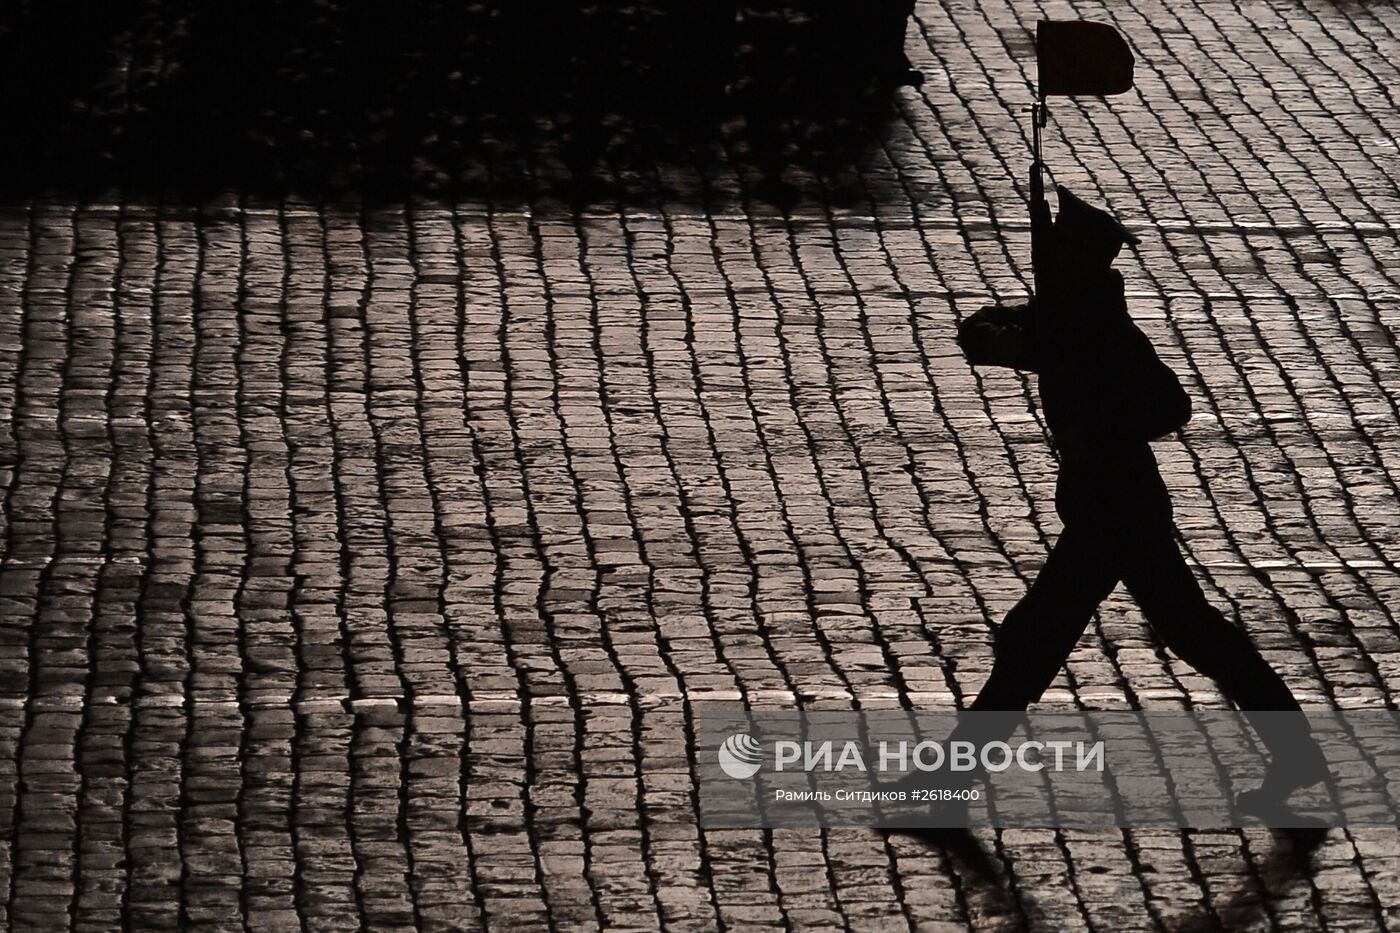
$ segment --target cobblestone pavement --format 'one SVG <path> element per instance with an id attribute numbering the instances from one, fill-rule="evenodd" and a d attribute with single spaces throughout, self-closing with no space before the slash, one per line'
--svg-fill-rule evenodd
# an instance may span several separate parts
<path id="1" fill-rule="evenodd" d="M 1116 211 L 1145 241 L 1123 265 L 1135 315 L 1191 389 L 1198 413 L 1182 438 L 1158 445 L 1190 557 L 1213 599 L 1230 608 L 1307 705 L 1393 708 L 1400 679 L 1400 418 L 1400 107 L 1400 9 L 1356 0 L 1060 2 L 920 2 L 907 45 L 926 85 L 906 90 L 856 165 L 816 171 L 794 159 L 785 179 L 801 197 L 787 213 L 755 195 L 763 179 L 736 153 L 615 168 L 615 203 L 559 199 L 544 182 L 523 198 L 332 205 L 247 194 L 186 203 L 117 196 L 27 198 L 0 212 L 3 559 L 0 572 L 0 909 L 13 929 L 588 929 L 815 928 L 961 930 L 1391 929 L 1400 926 L 1400 837 L 1393 831 L 1335 831 L 1308 857 L 1264 831 L 981 831 L 983 859 L 869 831 L 697 831 L 690 716 L 705 703 L 949 708 L 973 696 L 988 671 L 993 624 L 1016 600 L 1055 536 L 1052 455 L 1027 381 L 965 366 L 952 341 L 956 320 L 990 300 L 1024 295 L 1028 270 L 1024 201 L 1032 23 L 1044 15 L 1112 20 L 1132 41 L 1139 90 L 1113 100 L 1056 103 L 1046 149 L 1059 181 Z M 1121 593 L 1106 604 L 1045 703 L 1053 708 L 1220 707 L 1215 688 L 1157 647 Z"/>

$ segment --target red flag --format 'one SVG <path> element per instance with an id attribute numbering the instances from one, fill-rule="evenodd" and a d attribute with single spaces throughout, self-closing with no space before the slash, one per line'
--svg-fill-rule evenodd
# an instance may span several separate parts
<path id="1" fill-rule="evenodd" d="M 1123 37 L 1110 25 L 1098 22 L 1041 20 L 1037 27 L 1037 45 L 1039 92 L 1042 98 L 1052 95 L 1077 95 L 1106 96 L 1125 92 L 1133 86 L 1133 56 Z"/>

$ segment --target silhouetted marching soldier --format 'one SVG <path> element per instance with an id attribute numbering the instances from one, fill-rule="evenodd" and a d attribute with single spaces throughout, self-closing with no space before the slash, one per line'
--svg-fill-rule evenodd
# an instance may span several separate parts
<path id="1" fill-rule="evenodd" d="M 1241 797 L 1240 804 L 1261 814 L 1276 813 L 1291 792 L 1327 778 L 1325 761 L 1294 696 L 1240 628 L 1211 606 L 1177 547 L 1170 499 L 1149 443 L 1181 428 L 1191 416 L 1189 398 L 1127 313 L 1122 276 L 1110 267 L 1124 245 L 1137 242 L 1113 217 L 1058 187 L 1059 214 L 1052 220 L 1043 190 L 1040 139 L 1047 95 L 1112 95 L 1132 87 L 1133 58 L 1121 36 L 1108 25 L 1078 21 L 1038 23 L 1039 98 L 1032 112 L 1031 218 L 1035 297 L 1027 306 L 986 308 L 969 318 L 959 330 L 959 342 L 973 365 L 999 365 L 1037 372 L 1044 415 L 1061 462 L 1055 502 L 1064 527 L 1037 579 L 996 632 L 994 668 L 971 708 L 975 711 L 1023 711 L 1051 685 L 1098 606 L 1121 581 L 1136 600 L 1151 627 L 1174 654 L 1214 680 L 1230 701 L 1244 711 L 1277 711 L 1284 714 L 1250 719 L 1272 756 L 1262 787 Z M 1003 738 L 1018 724 L 1016 716 L 964 720 L 952 738 L 980 742 Z"/>
<path id="2" fill-rule="evenodd" d="M 1257 810 L 1280 805 L 1292 790 L 1319 782 L 1328 771 L 1294 695 L 1239 628 L 1211 606 L 1177 547 L 1171 503 L 1149 443 L 1181 428 L 1190 417 L 1190 400 L 1128 314 L 1122 276 L 1110 266 L 1124 245 L 1137 242 L 1115 219 L 1059 187 L 1059 213 L 1052 225 L 1043 199 L 1034 205 L 1041 267 L 1039 295 L 1028 305 L 984 309 L 961 326 L 958 340 L 973 365 L 1003 365 L 1038 373 L 1042 407 L 1061 462 L 1055 502 L 1064 527 L 1038 577 L 997 631 L 993 671 L 971 708 L 976 711 L 1021 711 L 1040 697 L 1063 665 L 1099 604 L 1122 582 L 1168 649 L 1218 684 L 1223 694 L 1243 711 L 1292 711 L 1296 716 L 1261 717 L 1252 721 L 1273 758 L 1262 788 L 1240 802 Z M 977 742 L 1005 737 L 978 733 Z"/>

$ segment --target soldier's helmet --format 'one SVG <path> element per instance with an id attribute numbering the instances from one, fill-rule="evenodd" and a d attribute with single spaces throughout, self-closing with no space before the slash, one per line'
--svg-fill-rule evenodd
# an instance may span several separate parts
<path id="1" fill-rule="evenodd" d="M 1085 202 L 1063 186 L 1057 185 L 1059 208 L 1054 225 L 1055 238 L 1061 261 L 1099 263 L 1106 265 L 1112 262 L 1124 245 L 1137 245 L 1141 240 L 1128 231 L 1110 214 Z"/>

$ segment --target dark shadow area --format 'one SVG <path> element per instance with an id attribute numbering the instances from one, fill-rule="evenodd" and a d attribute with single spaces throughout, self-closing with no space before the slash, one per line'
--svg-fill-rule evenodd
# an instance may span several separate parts
<path id="1" fill-rule="evenodd" d="M 1272 905 L 1282 900 L 1294 885 L 1315 870 L 1312 856 L 1326 839 L 1326 829 L 1273 830 L 1274 844 L 1258 865 L 1258 885 L 1249 883 L 1232 890 L 1209 908 L 1203 906 L 1169 925 L 1170 933 L 1205 933 L 1209 931 L 1253 929 L 1272 915 Z"/>
<path id="2" fill-rule="evenodd" d="M 1166 929 L 1174 933 L 1206 933 L 1210 931 L 1253 929 L 1271 916 L 1275 905 L 1283 900 L 1295 886 L 1317 869 L 1312 856 L 1326 840 L 1326 829 L 1272 830 L 1273 846 L 1256 864 L 1257 880 L 1252 879 L 1168 923 Z M 908 838 L 948 862 L 948 869 L 957 873 L 966 887 L 965 895 L 978 906 L 979 912 L 1001 917 L 1010 929 L 1029 929 L 1038 912 L 1033 901 L 1028 901 L 1024 891 L 1014 895 L 997 861 L 984 849 L 973 834 L 963 829 L 905 829 L 885 831 L 891 835 Z"/>
<path id="3" fill-rule="evenodd" d="M 1025 891 L 1015 892 L 997 859 L 988 853 L 976 836 L 966 828 L 914 828 L 881 830 L 889 836 L 906 838 L 936 857 L 946 860 L 947 870 L 955 874 L 962 880 L 964 896 L 978 916 L 999 918 L 998 930 L 1023 931 L 1032 929 L 1032 916 L 1038 912 L 1034 903 Z"/>
<path id="4" fill-rule="evenodd" d="M 909 70 L 901 48 L 910 4 L 904 0 L 747 5 L 710 0 L 577 4 L 524 0 L 477 3 L 442 0 L 254 0 L 250 2 L 25 0 L 0 6 L 0 90 L 7 121 L 0 157 L 5 201 L 46 194 L 198 199 L 232 189 L 249 195 L 397 199 L 413 194 L 527 199 L 546 192 L 582 202 L 676 195 L 673 175 L 737 166 L 756 194 L 782 192 L 787 165 L 821 171 L 852 164 L 877 135 Z"/>

